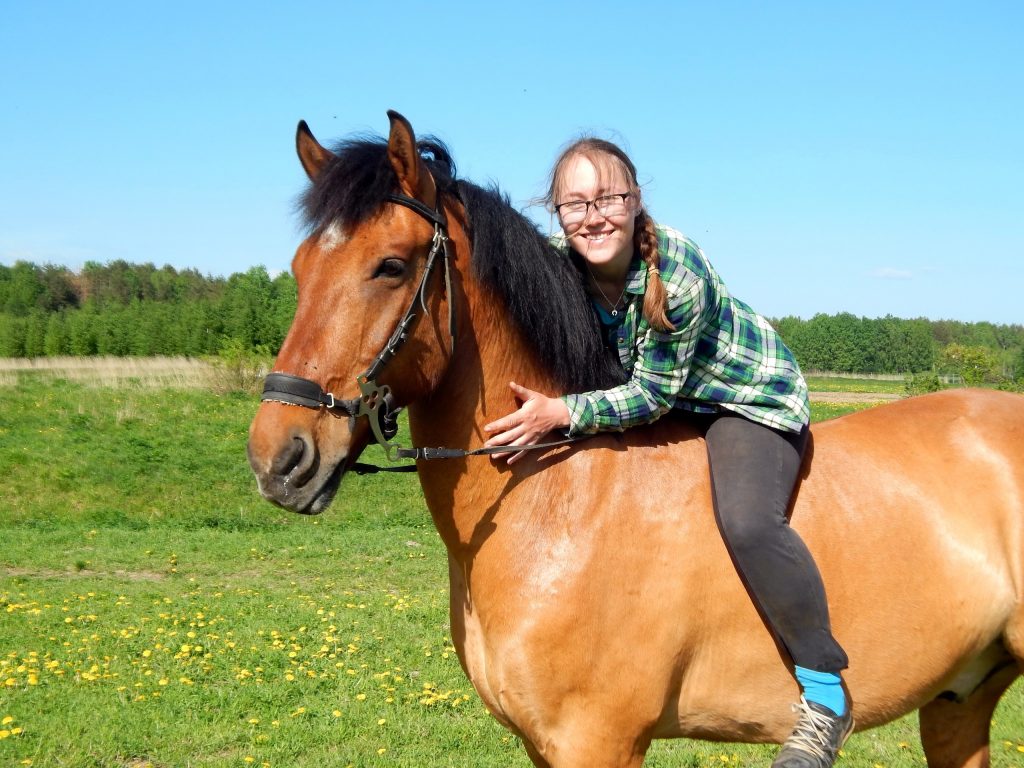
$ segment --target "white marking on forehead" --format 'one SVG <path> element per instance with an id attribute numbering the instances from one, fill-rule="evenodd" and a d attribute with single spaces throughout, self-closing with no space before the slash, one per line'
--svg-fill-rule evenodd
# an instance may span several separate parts
<path id="1" fill-rule="evenodd" d="M 332 249 L 344 243 L 349 238 L 338 222 L 334 222 L 325 229 L 320 236 L 318 242 L 321 248 L 328 249 Z"/>

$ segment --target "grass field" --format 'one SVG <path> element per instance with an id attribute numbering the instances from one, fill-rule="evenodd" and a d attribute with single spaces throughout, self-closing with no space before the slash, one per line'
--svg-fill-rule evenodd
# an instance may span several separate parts
<path id="1" fill-rule="evenodd" d="M 333 507 L 319 519 L 288 515 L 259 499 L 245 459 L 246 429 L 257 404 L 251 396 L 214 396 L 201 389 L 152 388 L 139 381 L 101 387 L 54 379 L 37 371 L 11 373 L 0 394 L 0 766 L 208 767 L 237 766 L 529 766 L 519 744 L 486 713 L 458 664 L 448 632 L 445 552 L 427 516 L 414 475 L 348 477 Z M 852 738 L 839 765 L 855 768 L 922 766 L 914 717 Z M 767 766 L 771 748 L 677 740 L 654 744 L 647 766 Z M 996 713 L 994 766 L 1024 765 L 1024 699 L 1016 688 Z M 815 406 L 815 419 L 830 417 L 857 406 Z"/>

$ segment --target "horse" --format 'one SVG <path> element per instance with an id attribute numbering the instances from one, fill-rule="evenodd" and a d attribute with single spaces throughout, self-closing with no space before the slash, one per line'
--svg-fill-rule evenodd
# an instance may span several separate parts
<path id="1" fill-rule="evenodd" d="M 486 440 L 481 425 L 514 409 L 509 380 L 552 395 L 611 386 L 624 375 L 607 357 L 576 268 L 497 190 L 459 180 L 444 144 L 417 140 L 409 121 L 391 111 L 388 137 L 350 139 L 327 150 L 301 121 L 296 134 L 297 155 L 311 183 L 300 202 L 309 229 L 291 264 L 299 287 L 298 307 L 250 429 L 248 456 L 263 497 L 287 509 L 312 515 L 326 508 L 365 447 L 376 439 L 393 455 L 414 455 L 427 507 L 447 551 L 452 636 L 462 666 L 490 713 L 520 738 L 533 764 L 550 768 L 625 768 L 640 766 L 653 739 L 681 737 L 732 742 L 782 742 L 796 722 L 791 705 L 799 696 L 790 661 L 753 604 L 716 528 L 704 442 L 686 419 L 665 417 L 649 426 L 543 448 L 514 464 L 473 455 Z M 829 597 L 834 634 L 850 655 L 846 681 L 858 730 L 870 729 L 919 709 L 923 749 L 932 768 L 978 768 L 989 765 L 989 725 L 998 700 L 1020 673 L 1024 654 L 1024 397 L 995 391 L 953 390 L 903 400 L 814 425 L 790 519 L 816 557 Z M 436 449 L 395 449 L 386 422 L 404 405 L 413 442 Z"/>

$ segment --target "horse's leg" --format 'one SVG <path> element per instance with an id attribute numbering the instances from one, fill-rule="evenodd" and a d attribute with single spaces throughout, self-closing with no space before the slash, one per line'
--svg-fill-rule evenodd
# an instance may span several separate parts
<path id="1" fill-rule="evenodd" d="M 990 722 L 1001 695 L 1020 674 L 1018 666 L 1014 664 L 997 671 L 965 700 L 959 702 L 945 699 L 935 699 L 920 710 L 921 738 L 929 768 L 988 768 L 990 757 Z"/>
<path id="2" fill-rule="evenodd" d="M 529 757 L 537 768 L 551 768 L 551 764 L 547 761 L 533 745 L 533 744 L 525 739 L 523 739 L 523 744 Z"/>
<path id="3" fill-rule="evenodd" d="M 641 768 L 651 739 L 644 738 L 638 743 L 626 744 L 619 740 L 612 742 L 608 733 L 591 733 L 581 732 L 549 743 L 543 752 L 524 738 L 523 742 L 527 753 L 537 768 Z"/>

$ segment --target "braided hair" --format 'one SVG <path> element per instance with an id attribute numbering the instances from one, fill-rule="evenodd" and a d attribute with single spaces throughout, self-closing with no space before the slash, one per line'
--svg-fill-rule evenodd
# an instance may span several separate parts
<path id="1" fill-rule="evenodd" d="M 661 331 L 676 330 L 667 315 L 667 292 L 660 275 L 658 245 L 655 223 L 643 205 L 635 165 L 621 148 L 612 142 L 591 136 L 585 136 L 570 143 L 561 153 L 552 169 L 547 195 L 542 199 L 550 211 L 554 212 L 555 198 L 562 173 L 572 158 L 582 155 L 597 168 L 607 167 L 609 162 L 620 169 L 627 182 L 630 193 L 640 204 L 634 223 L 633 246 L 647 266 L 647 281 L 643 305 L 643 316 L 652 327 Z"/>

